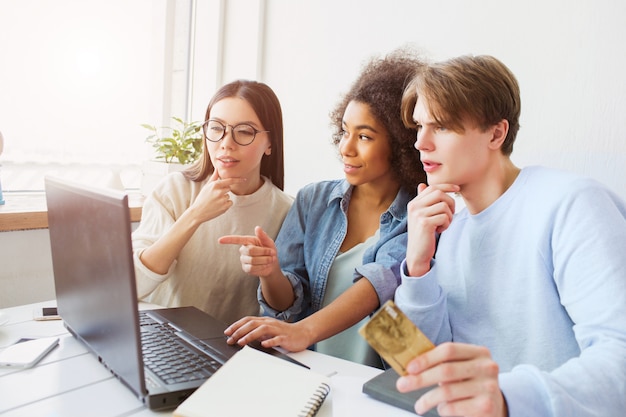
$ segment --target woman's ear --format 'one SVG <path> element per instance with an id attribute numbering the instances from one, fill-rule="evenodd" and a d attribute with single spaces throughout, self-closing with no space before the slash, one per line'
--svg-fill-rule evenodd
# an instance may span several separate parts
<path id="1" fill-rule="evenodd" d="M 270 146 L 265 150 L 264 154 L 267 156 L 271 155 L 271 146 Z"/>
<path id="2" fill-rule="evenodd" d="M 493 131 L 492 132 L 492 137 L 490 141 L 490 147 L 493 149 L 497 149 L 501 148 L 504 141 L 506 139 L 509 127 L 509 123 L 507 119 L 502 119 L 501 121 L 492 126 Z"/>

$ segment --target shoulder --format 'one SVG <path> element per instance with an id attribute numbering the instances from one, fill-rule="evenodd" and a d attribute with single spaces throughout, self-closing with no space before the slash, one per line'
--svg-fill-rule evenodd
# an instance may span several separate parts
<path id="1" fill-rule="evenodd" d="M 270 181 L 268 187 L 269 185 L 269 191 L 267 194 L 271 199 L 273 203 L 279 206 L 285 206 L 289 207 L 293 204 L 294 198 L 293 196 L 282 190 L 275 185 Z"/>
<path id="2" fill-rule="evenodd" d="M 350 186 L 342 180 L 328 180 L 308 184 L 303 187 L 297 192 L 294 204 L 292 210 L 303 213 L 315 213 L 326 212 L 328 208 L 333 206 L 332 202 L 343 198 Z M 336 204 L 337 208 L 341 204 Z"/>
<path id="3" fill-rule="evenodd" d="M 529 166 L 523 168 L 520 173 L 520 178 L 524 179 L 527 182 L 537 185 L 545 184 L 546 186 L 559 185 L 563 186 L 577 181 L 586 179 L 586 177 L 580 175 L 572 172 L 548 167 L 542 166 Z"/>
<path id="4" fill-rule="evenodd" d="M 146 200 L 153 199 L 166 206 L 180 210 L 189 206 L 198 196 L 207 180 L 199 182 L 188 179 L 180 172 L 174 172 L 165 176 L 156 186 Z"/>
<path id="5" fill-rule="evenodd" d="M 547 211 L 556 211 L 567 217 L 571 217 L 574 212 L 579 212 L 583 215 L 589 216 L 593 213 L 597 216 L 602 216 L 602 212 L 612 211 L 616 208 L 623 213 L 626 209 L 626 202 L 606 186 L 593 178 L 571 172 L 545 167 L 529 167 L 523 169 L 521 174 L 522 186 L 522 197 L 519 201 L 524 201 L 528 204 L 540 205 Z"/>
<path id="6" fill-rule="evenodd" d="M 199 190 L 202 183 L 198 183 L 185 178 L 181 172 L 172 172 L 163 177 L 157 184 L 152 192 L 152 196 L 160 199 L 167 198 L 177 199 L 185 196 L 189 196 L 194 193 L 194 190 Z"/>
<path id="7" fill-rule="evenodd" d="M 540 166 L 532 166 L 522 169 L 520 176 L 521 180 L 526 193 L 539 193 L 544 198 L 561 200 L 570 196 L 575 196 L 582 193 L 594 192 L 611 193 L 611 191 L 603 184 L 592 178 L 572 172 Z"/>
<path id="8" fill-rule="evenodd" d="M 342 197 L 348 190 L 350 186 L 345 180 L 327 180 L 308 184 L 298 191 L 296 199 L 317 197 L 315 198 L 323 198 L 325 202 L 336 197 Z"/>

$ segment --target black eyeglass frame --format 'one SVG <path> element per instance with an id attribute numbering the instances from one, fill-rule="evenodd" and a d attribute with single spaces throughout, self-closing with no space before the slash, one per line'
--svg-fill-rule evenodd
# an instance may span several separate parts
<path id="1" fill-rule="evenodd" d="M 247 146 L 253 143 L 258 133 L 269 133 L 269 130 L 259 130 L 247 123 L 240 123 L 233 126 L 214 119 L 209 119 L 203 123 L 202 127 L 204 135 L 207 140 L 211 142 L 216 143 L 220 142 L 225 137 L 227 128 L 230 127 L 231 129 L 231 135 L 235 143 L 241 146 Z M 237 138 L 237 134 L 235 129 L 240 126 L 246 126 L 250 128 L 254 132 L 251 140 L 247 143 L 241 143 Z M 222 134 L 219 139 L 215 140 L 210 138 L 207 133 L 208 125 L 210 123 L 216 123 L 222 126 L 223 129 Z"/>

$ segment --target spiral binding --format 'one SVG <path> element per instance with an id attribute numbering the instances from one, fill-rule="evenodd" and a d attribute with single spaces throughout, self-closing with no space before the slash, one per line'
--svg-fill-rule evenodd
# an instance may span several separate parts
<path id="1" fill-rule="evenodd" d="M 310 400 L 306 403 L 305 407 L 298 415 L 298 417 L 312 417 L 316 415 L 324 401 L 331 389 L 329 385 L 323 382 L 318 388 Z"/>

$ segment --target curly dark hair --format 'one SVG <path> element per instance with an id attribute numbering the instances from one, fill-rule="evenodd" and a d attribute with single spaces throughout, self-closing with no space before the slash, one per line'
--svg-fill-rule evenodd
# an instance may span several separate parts
<path id="1" fill-rule="evenodd" d="M 405 88 L 412 80 L 425 61 L 410 49 L 403 48 L 396 50 L 381 58 L 377 57 L 371 59 L 364 67 L 359 76 L 348 91 L 330 114 L 333 136 L 332 140 L 334 145 L 338 146 L 342 135 L 342 122 L 345 110 L 350 102 L 354 101 L 368 105 L 374 117 L 384 124 L 389 134 L 391 153 L 389 162 L 394 176 L 403 188 L 414 195 L 418 183 L 426 183 L 426 176 L 421 162 L 419 153 L 414 146 L 416 139 L 416 131 L 404 125 L 401 115 L 401 106 L 402 98 Z"/>

